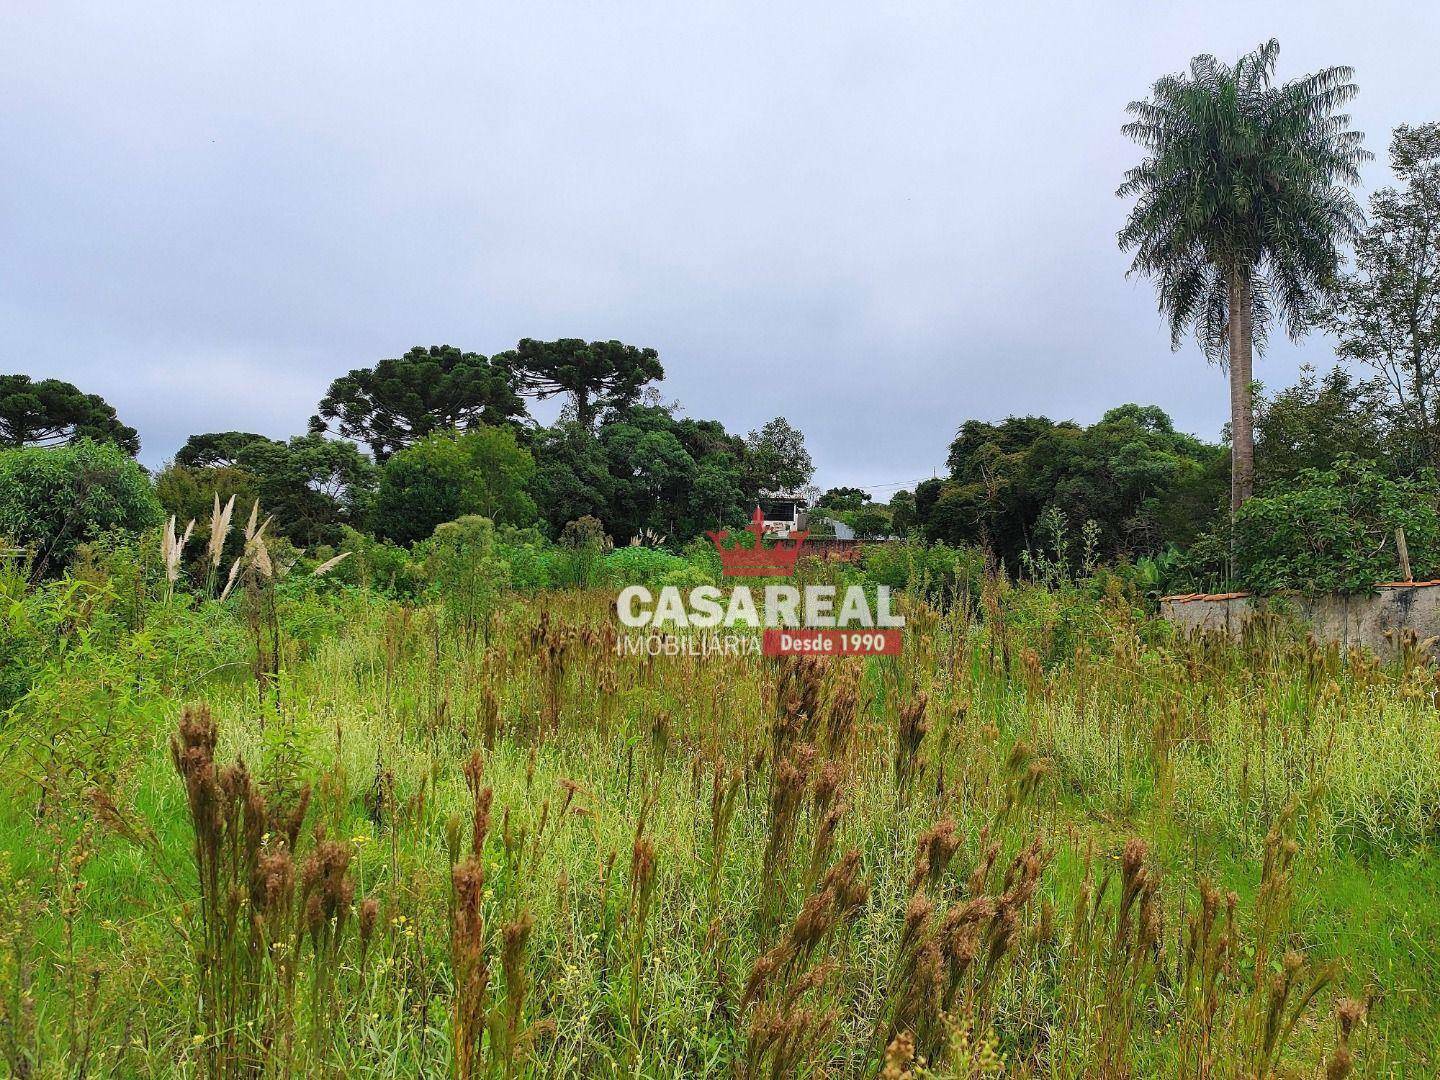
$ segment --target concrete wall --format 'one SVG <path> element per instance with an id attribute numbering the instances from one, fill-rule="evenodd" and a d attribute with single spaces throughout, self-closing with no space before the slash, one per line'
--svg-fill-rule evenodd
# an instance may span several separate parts
<path id="1" fill-rule="evenodd" d="M 1310 624 L 1317 640 L 1365 647 L 1381 655 L 1395 652 L 1403 630 L 1412 629 L 1421 641 L 1440 636 L 1440 582 L 1385 584 L 1368 594 L 1289 595 L 1279 599 L 1277 606 L 1293 611 Z M 1273 601 L 1239 593 L 1211 595 L 1195 594 L 1167 597 L 1160 600 L 1161 616 L 1184 630 L 1217 630 L 1238 638 L 1244 625 L 1256 612 L 1266 610 Z M 1440 649 L 1432 644 L 1431 651 L 1440 656 Z"/>

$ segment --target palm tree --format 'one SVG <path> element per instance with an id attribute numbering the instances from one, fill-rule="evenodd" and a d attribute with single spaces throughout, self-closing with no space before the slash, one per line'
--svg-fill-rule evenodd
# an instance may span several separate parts
<path id="1" fill-rule="evenodd" d="M 1279 44 L 1274 39 L 1229 67 L 1208 54 L 1194 58 L 1187 71 L 1157 80 L 1148 99 L 1129 104 L 1130 121 L 1122 130 L 1148 153 L 1144 161 L 1128 171 L 1117 195 L 1137 200 L 1118 238 L 1122 249 L 1136 252 L 1130 271 L 1156 279 L 1160 310 L 1169 318 L 1173 349 L 1190 329 L 1209 360 L 1229 366 L 1232 456 L 1231 507 L 1233 514 L 1253 491 L 1252 353 L 1263 348 L 1271 320 L 1280 320 L 1293 340 L 1313 325 L 1317 301 L 1330 292 L 1339 265 L 1339 245 L 1355 239 L 1364 223 L 1363 213 L 1346 186 L 1359 182 L 1358 166 L 1371 156 L 1362 146 L 1363 134 L 1349 129 L 1350 117 L 1338 110 L 1357 93 L 1350 67 L 1334 67 L 1276 86 L 1273 80 Z"/>

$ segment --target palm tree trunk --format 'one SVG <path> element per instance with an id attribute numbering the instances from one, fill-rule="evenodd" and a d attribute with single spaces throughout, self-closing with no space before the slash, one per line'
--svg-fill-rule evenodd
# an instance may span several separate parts
<path id="1" fill-rule="evenodd" d="M 1229 358 L 1232 459 L 1231 492 L 1231 510 L 1232 516 L 1253 493 L 1254 473 L 1253 394 L 1252 390 L 1253 308 L 1248 285 L 1237 271 L 1232 276 L 1229 291 L 1228 350 Z"/>

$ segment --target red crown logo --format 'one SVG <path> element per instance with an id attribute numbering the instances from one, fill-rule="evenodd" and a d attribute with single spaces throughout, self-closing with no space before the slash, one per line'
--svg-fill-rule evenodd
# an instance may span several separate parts
<path id="1" fill-rule="evenodd" d="M 808 531 L 797 532 L 769 547 L 764 544 L 764 515 L 757 505 L 747 531 L 754 536 L 754 545 L 748 549 L 735 543 L 725 546 L 730 534 L 725 530 L 707 532 L 721 559 L 723 576 L 792 576 L 801 546 L 808 535 Z"/>

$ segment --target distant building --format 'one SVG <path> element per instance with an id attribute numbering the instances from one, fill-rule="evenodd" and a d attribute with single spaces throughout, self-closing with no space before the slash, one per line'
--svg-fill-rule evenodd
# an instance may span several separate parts
<path id="1" fill-rule="evenodd" d="M 766 535 L 781 538 L 785 538 L 796 532 L 805 531 L 808 527 L 808 501 L 798 497 L 762 497 L 758 502 L 764 517 L 763 527 Z"/>

